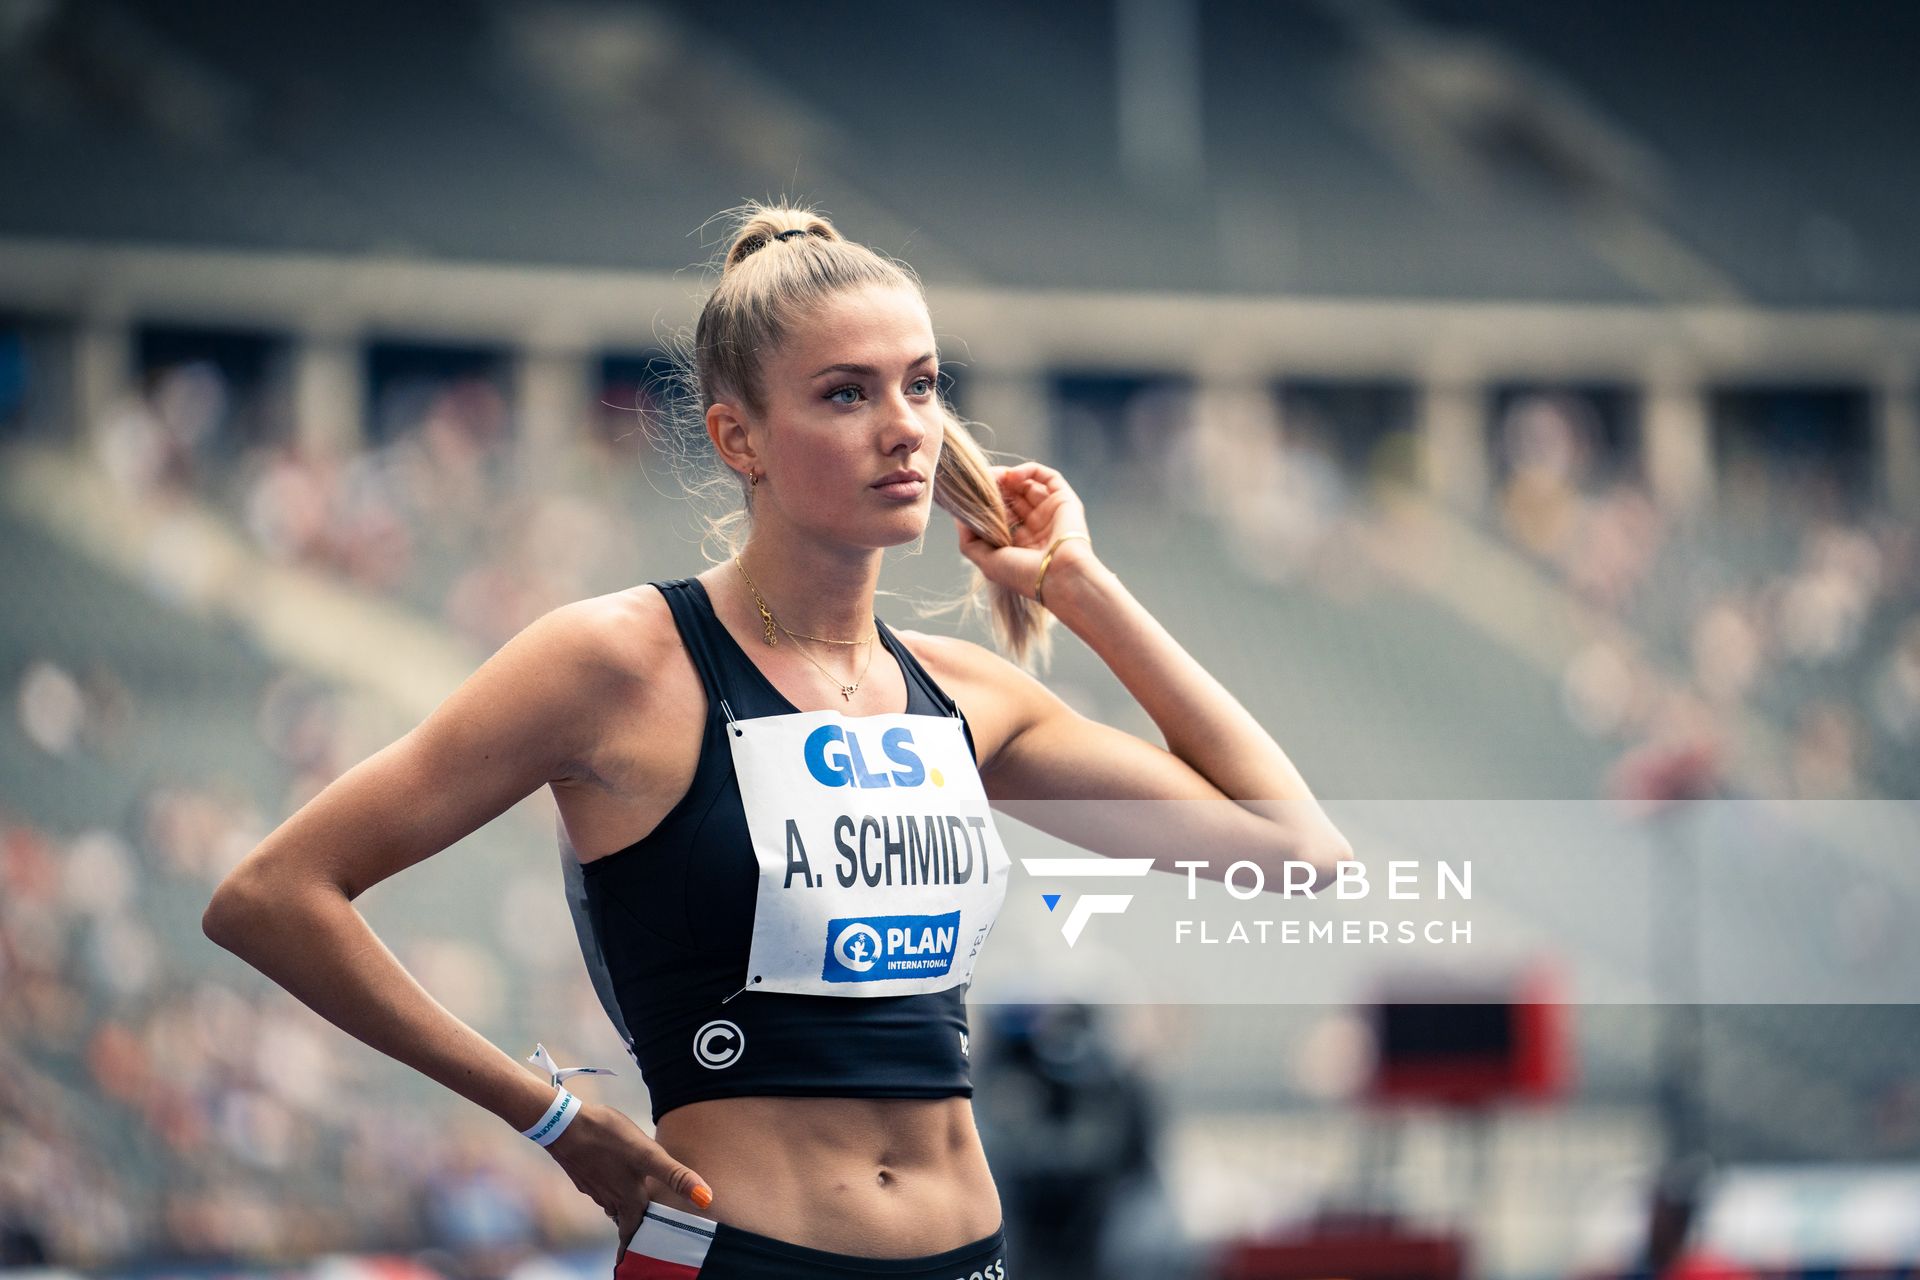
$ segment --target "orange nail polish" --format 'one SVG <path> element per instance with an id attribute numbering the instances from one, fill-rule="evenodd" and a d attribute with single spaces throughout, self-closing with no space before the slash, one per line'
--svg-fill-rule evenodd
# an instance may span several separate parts
<path id="1" fill-rule="evenodd" d="M 712 1192 L 704 1185 L 697 1185 L 691 1192 L 689 1198 L 699 1207 L 704 1209 L 710 1206 L 712 1199 Z"/>

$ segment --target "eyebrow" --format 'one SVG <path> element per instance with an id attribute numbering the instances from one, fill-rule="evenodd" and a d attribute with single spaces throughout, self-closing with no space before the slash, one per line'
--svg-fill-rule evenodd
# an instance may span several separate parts
<path id="1" fill-rule="evenodd" d="M 838 372 L 852 373 L 868 377 L 878 376 L 879 371 L 875 367 L 854 363 L 837 363 L 824 367 L 808 377 L 817 378 L 827 373 Z M 929 352 L 917 358 L 908 365 L 909 370 L 934 361 L 935 353 Z"/>

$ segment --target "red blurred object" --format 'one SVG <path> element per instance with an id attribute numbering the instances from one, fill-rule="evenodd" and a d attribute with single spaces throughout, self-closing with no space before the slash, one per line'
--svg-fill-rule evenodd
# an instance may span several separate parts
<path id="1" fill-rule="evenodd" d="M 1330 1276 L 1349 1280 L 1458 1280 L 1466 1272 L 1466 1245 L 1459 1237 L 1433 1234 L 1400 1234 L 1390 1230 L 1355 1228 L 1324 1229 L 1292 1241 L 1235 1243 L 1216 1258 L 1213 1280 L 1323 1280 Z"/>
<path id="2" fill-rule="evenodd" d="M 1655 817 L 1686 801 L 1709 798 L 1719 793 L 1721 778 L 1721 748 L 1711 736 L 1698 736 L 1679 741 L 1649 743 L 1626 752 L 1614 765 L 1610 777 L 1612 795 L 1625 802 L 1637 817 Z"/>
<path id="3" fill-rule="evenodd" d="M 1555 976 L 1542 965 L 1522 974 L 1506 987 L 1457 988 L 1446 992 L 1427 991 L 1383 999 L 1372 1006 L 1377 1052 L 1367 1097 L 1375 1103 L 1415 1102 L 1470 1107 L 1503 1101 L 1541 1101 L 1565 1095 L 1574 1075 L 1570 1019 Z"/>

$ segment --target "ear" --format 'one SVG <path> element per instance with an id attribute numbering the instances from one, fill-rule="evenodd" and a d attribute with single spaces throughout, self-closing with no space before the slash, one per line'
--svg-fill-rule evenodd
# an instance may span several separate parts
<path id="1" fill-rule="evenodd" d="M 753 442 L 750 425 L 741 414 L 737 406 L 730 402 L 716 402 L 708 408 L 705 418 L 706 431 L 723 463 L 744 478 L 759 465 L 759 457 Z"/>

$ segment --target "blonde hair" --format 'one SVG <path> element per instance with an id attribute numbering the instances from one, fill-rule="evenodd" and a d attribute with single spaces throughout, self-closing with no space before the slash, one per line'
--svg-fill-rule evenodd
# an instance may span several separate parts
<path id="1" fill-rule="evenodd" d="M 675 338 L 678 435 L 685 444 L 670 451 L 682 464 L 712 464 L 704 427 L 707 408 L 722 400 L 735 400 L 756 416 L 765 412 L 762 361 L 823 302 L 840 291 L 876 285 L 909 288 L 924 302 L 924 290 L 910 267 L 840 235 L 829 220 L 809 207 L 751 202 L 729 212 L 736 224 L 720 264 L 720 278 L 706 300 L 692 334 Z M 943 394 L 939 397 L 945 440 L 934 474 L 934 501 L 995 548 L 1011 544 L 1011 517 L 994 480 L 988 455 L 974 437 L 974 424 L 960 417 Z M 986 612 L 998 648 L 1017 663 L 1045 662 L 1050 650 L 1050 614 L 1041 606 L 1015 590 L 995 584 L 974 568 L 969 586 L 959 596 L 919 607 L 922 614 Z M 746 478 L 722 466 L 717 474 L 681 477 L 697 498 L 738 494 L 720 510 L 704 513 L 707 546 L 719 546 L 725 559 L 743 548 L 752 523 L 752 489 Z"/>

